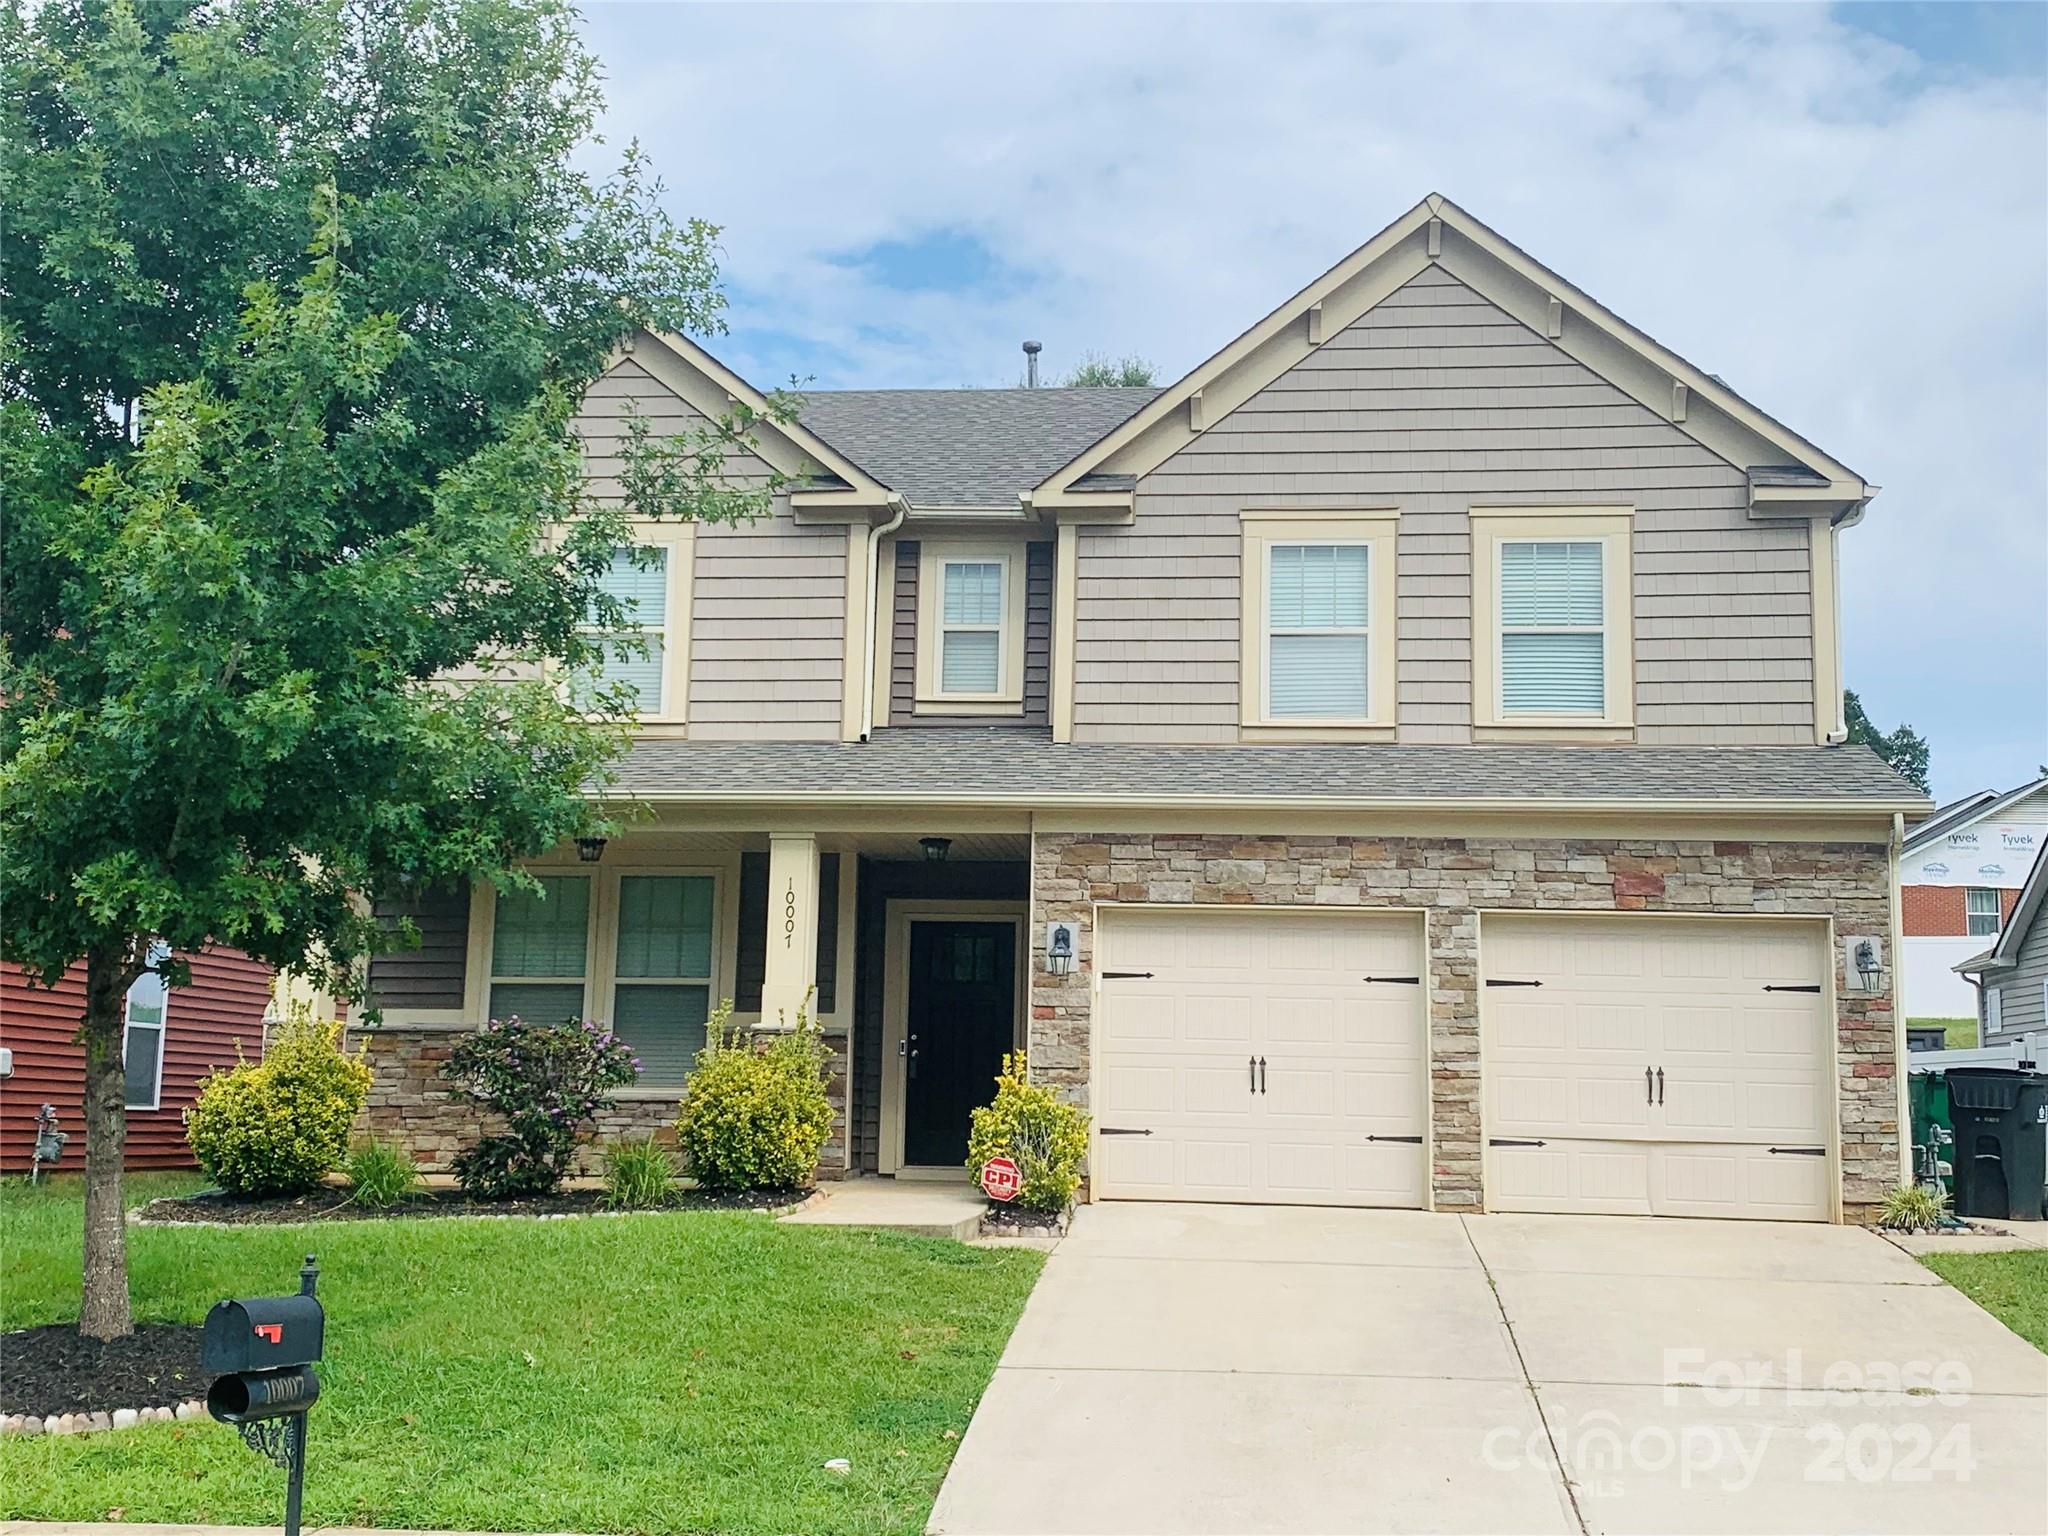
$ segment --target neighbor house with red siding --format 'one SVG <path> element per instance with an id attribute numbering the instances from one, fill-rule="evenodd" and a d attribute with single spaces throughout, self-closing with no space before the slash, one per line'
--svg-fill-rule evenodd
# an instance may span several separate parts
<path id="1" fill-rule="evenodd" d="M 132 1169 L 189 1167 L 194 1163 L 184 1134 L 183 1111 L 196 1100 L 199 1082 L 212 1070 L 261 1056 L 273 978 L 270 968 L 235 949 L 213 948 L 190 958 L 191 984 L 168 990 L 154 974 L 139 979 L 128 996 L 124 1056 L 128 1071 L 127 1166 Z M 0 966 L 0 1046 L 11 1052 L 12 1074 L 0 1078 L 0 1172 L 15 1174 L 29 1171 L 38 1110 L 45 1102 L 56 1107 L 59 1129 L 70 1135 L 59 1168 L 80 1171 L 84 1165 L 83 1104 L 84 1056 L 77 1035 L 85 998 L 85 970 L 81 964 L 72 966 L 53 988 L 40 985 L 14 965 Z"/>

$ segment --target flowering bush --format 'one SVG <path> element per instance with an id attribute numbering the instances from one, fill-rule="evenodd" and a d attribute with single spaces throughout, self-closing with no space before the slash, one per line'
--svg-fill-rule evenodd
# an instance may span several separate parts
<path id="1" fill-rule="evenodd" d="M 454 1172 L 466 1193 L 485 1200 L 552 1193 L 566 1176 L 579 1138 L 612 1103 L 614 1091 L 635 1081 L 640 1065 L 628 1045 L 598 1023 L 534 1024 L 514 1016 L 459 1039 L 440 1074 L 453 1082 L 456 1096 L 497 1115 L 505 1124 L 502 1133 L 486 1136 L 454 1158 Z"/>

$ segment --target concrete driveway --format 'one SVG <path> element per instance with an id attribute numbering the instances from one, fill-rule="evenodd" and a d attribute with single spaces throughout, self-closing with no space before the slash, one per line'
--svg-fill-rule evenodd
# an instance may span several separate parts
<path id="1" fill-rule="evenodd" d="M 1860 1230 L 1779 1224 L 1172 1205 L 1089 1207 L 1050 1260 L 944 1484 L 929 1529 L 955 1536 L 1038 1533 L 1263 1532 L 2048 1532 L 2048 1359 L 1882 1239 Z"/>

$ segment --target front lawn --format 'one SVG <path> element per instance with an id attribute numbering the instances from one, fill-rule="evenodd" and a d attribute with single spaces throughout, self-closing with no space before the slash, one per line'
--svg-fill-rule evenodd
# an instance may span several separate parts
<path id="1" fill-rule="evenodd" d="M 1922 1262 L 2038 1348 L 2048 1353 L 2048 1252 L 2035 1250 L 1972 1254 L 1930 1254 L 1922 1257 Z"/>
<path id="2" fill-rule="evenodd" d="M 316 1227 L 130 1228 L 131 1281 L 138 1321 L 198 1321 L 220 1296 L 292 1291 L 306 1249 L 317 1251 L 328 1320 L 322 1399 L 311 1417 L 306 1523 L 504 1531 L 917 1532 L 1041 1265 L 1040 1255 L 848 1229 L 780 1226 L 752 1213 L 656 1213 L 577 1219 L 335 1223 Z M 0 1519 L 275 1523 L 282 1514 L 283 1480 L 222 1425 L 156 1425 L 81 1438 L 0 1440 Z M 81 1194 L 70 1178 L 33 1192 L 15 1180 L 0 1188 L 0 1329 L 75 1318 Z M 193 1188 L 193 1178 L 132 1179 L 137 1198 Z M 850 1476 L 822 1469 L 835 1456 L 851 1460 Z"/>

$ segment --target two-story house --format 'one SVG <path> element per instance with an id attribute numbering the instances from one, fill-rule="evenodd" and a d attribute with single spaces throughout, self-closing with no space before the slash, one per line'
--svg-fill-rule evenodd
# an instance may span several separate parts
<path id="1" fill-rule="evenodd" d="M 1897 847 L 1927 803 L 1865 749 L 1843 745 L 1835 553 L 1876 487 L 1439 197 L 1428 198 L 1166 390 L 817 391 L 788 430 L 762 429 L 760 459 L 798 480 L 751 526 L 647 526 L 660 570 L 619 567 L 654 649 L 636 668 L 644 721 L 615 793 L 652 809 L 627 835 L 538 861 L 543 898 L 476 889 L 417 902 L 424 947 L 376 963 L 375 1124 L 444 1159 L 460 1129 L 433 1082 L 448 1034 L 509 1013 L 602 1017 L 634 1043 L 647 1069 L 619 1124 L 666 1120 L 719 998 L 772 1027 L 811 997 L 836 1052 L 841 1127 L 823 1172 L 960 1178 L 968 1117 L 1009 1049 L 1092 1111 L 1091 1197 L 1854 1220 L 1901 1179 L 1901 1027 L 1893 1006 Z M 761 397 L 691 341 L 643 334 L 624 350 L 585 402 L 589 472 L 604 490 L 630 408 L 660 427 Z"/>

